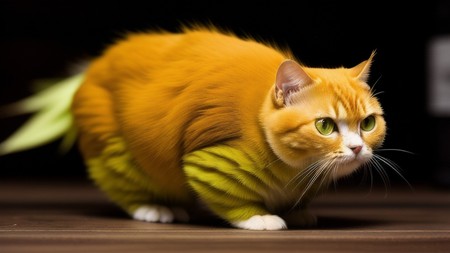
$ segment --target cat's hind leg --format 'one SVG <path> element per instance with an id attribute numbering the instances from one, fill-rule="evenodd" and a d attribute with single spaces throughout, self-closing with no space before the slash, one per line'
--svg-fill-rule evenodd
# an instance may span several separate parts
<path id="1" fill-rule="evenodd" d="M 142 205 L 135 210 L 132 214 L 132 217 L 137 220 L 140 220 L 150 222 L 172 223 L 175 220 L 182 222 L 189 222 L 189 214 L 182 208 L 170 208 L 165 206 L 159 205 Z"/>
<path id="2" fill-rule="evenodd" d="M 115 203 L 135 219 L 153 222 L 171 222 L 177 220 L 183 221 L 187 220 L 187 214 L 175 207 L 180 204 L 167 195 L 163 188 L 156 186 L 157 182 L 141 169 L 135 161 L 121 134 L 119 125 L 115 116 L 114 105 L 110 90 L 93 82 L 92 78 L 87 78 L 74 96 L 72 110 L 79 137 L 80 150 L 88 167 L 88 174 L 98 187 Z"/>
<path id="3" fill-rule="evenodd" d="M 108 139 L 104 149 L 99 156 L 87 160 L 90 176 L 103 191 L 107 194 L 109 198 L 123 209 L 132 217 L 137 220 L 152 222 L 170 223 L 175 221 L 186 222 L 189 220 L 189 215 L 183 208 L 166 205 L 164 203 L 165 196 L 148 178 L 148 177 L 135 163 L 126 147 L 125 142 L 118 137 Z"/>

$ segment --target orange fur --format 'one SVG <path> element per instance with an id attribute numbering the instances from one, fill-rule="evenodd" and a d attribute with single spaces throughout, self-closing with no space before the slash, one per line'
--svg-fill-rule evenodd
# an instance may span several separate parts
<path id="1" fill-rule="evenodd" d="M 316 130 L 315 121 L 320 118 L 330 118 L 339 123 L 345 123 L 351 132 L 359 134 L 370 152 L 382 144 L 385 133 L 385 124 L 381 107 L 366 83 L 372 58 L 352 68 L 339 68 L 329 69 L 298 66 L 288 59 L 293 59 L 291 52 L 247 38 L 240 38 L 230 33 L 223 33 L 215 29 L 195 28 L 176 34 L 164 32 L 132 34 L 110 47 L 92 63 L 86 74 L 86 79 L 74 97 L 73 111 L 80 134 L 80 145 L 86 160 L 100 156 L 111 138 L 119 137 L 123 139 L 129 152 L 139 168 L 144 171 L 161 198 L 170 201 L 188 201 L 192 198 L 183 169 L 182 158 L 186 154 L 212 146 L 225 145 L 238 149 L 276 176 L 280 182 L 276 193 L 267 193 L 272 202 L 287 194 L 302 194 L 302 190 L 284 192 L 282 188 L 289 185 L 290 180 L 313 163 L 325 157 L 334 161 L 332 156 L 348 148 L 338 132 L 324 137 Z M 369 132 L 360 132 L 359 123 L 371 114 L 376 118 L 376 128 Z M 355 162 L 344 166 L 342 175 L 350 173 L 359 165 Z M 298 197 L 288 196 L 283 198 L 291 200 Z M 301 84 L 300 89 L 291 84 Z"/>

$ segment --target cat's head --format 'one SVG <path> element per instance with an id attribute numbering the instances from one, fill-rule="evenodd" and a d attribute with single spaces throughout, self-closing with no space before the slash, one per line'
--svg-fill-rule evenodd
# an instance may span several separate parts
<path id="1" fill-rule="evenodd" d="M 302 168 L 315 162 L 318 168 L 329 168 L 329 175 L 335 179 L 351 173 L 372 158 L 372 152 L 382 145 L 386 131 L 386 125 L 383 115 L 383 111 L 377 99 L 373 94 L 367 82 L 370 67 L 374 54 L 372 54 L 369 59 L 352 68 L 309 68 L 301 66 L 292 60 L 286 60 L 279 66 L 274 87 L 266 104 L 270 109 L 263 113 L 263 123 L 266 136 L 273 151 L 282 161 L 294 168 Z"/>

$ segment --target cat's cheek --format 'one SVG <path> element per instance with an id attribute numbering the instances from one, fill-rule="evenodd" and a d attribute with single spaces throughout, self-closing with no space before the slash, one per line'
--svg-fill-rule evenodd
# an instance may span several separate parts
<path id="1" fill-rule="evenodd" d="M 293 167 L 299 167 L 302 163 L 305 156 L 309 151 L 305 144 L 305 140 L 298 137 L 297 133 L 290 133 L 286 134 L 277 135 L 271 134 L 267 135 L 267 139 L 274 153 L 285 163 Z"/>
<path id="2" fill-rule="evenodd" d="M 326 153 L 331 150 L 334 150 L 339 147 L 339 142 L 334 138 L 325 139 L 317 134 L 315 128 L 308 125 L 300 127 L 297 131 L 278 135 L 273 142 L 276 142 L 276 154 L 286 163 L 294 167 L 298 167 L 304 163 L 304 159 L 309 158 Z"/>
<path id="3" fill-rule="evenodd" d="M 383 134 L 378 135 L 380 136 L 375 137 L 373 142 L 372 143 L 371 148 L 374 150 L 379 148 L 383 145 L 385 137 L 385 135 Z"/>

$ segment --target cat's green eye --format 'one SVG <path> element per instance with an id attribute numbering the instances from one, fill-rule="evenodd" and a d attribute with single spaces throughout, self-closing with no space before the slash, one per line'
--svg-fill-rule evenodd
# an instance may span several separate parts
<path id="1" fill-rule="evenodd" d="M 315 123 L 316 128 L 320 134 L 325 135 L 325 136 L 329 135 L 336 130 L 336 126 L 334 122 L 331 118 L 319 118 L 321 119 L 317 119 Z"/>
<path id="2" fill-rule="evenodd" d="M 371 131 L 375 126 L 376 120 L 375 122 L 375 117 L 372 115 L 371 115 L 367 117 L 362 121 L 361 120 L 360 126 L 361 130 L 366 131 Z"/>

